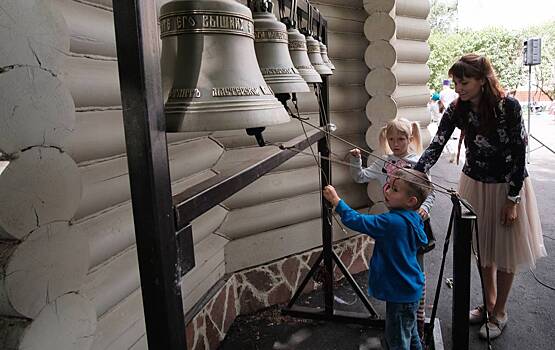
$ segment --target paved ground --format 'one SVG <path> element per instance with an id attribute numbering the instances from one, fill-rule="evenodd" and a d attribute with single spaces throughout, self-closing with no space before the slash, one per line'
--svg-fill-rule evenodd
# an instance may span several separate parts
<path id="1" fill-rule="evenodd" d="M 322 350 L 335 349 L 356 349 L 360 350 L 380 348 L 376 343 L 379 333 L 356 325 L 347 325 L 296 319 L 281 316 L 277 307 L 249 316 L 241 316 L 236 320 L 227 337 L 222 344 L 221 349 L 314 349 Z M 529 270 L 516 276 L 508 308 L 509 322 L 502 336 L 493 341 L 493 349 L 555 349 L 555 331 L 553 327 L 555 319 L 555 292 L 539 283 Z M 540 281 L 555 288 L 555 276 L 552 269 L 555 264 L 555 220 L 553 208 L 555 204 L 555 155 L 544 148 L 537 149 L 539 143 L 531 141 L 531 161 L 528 167 L 536 191 L 544 234 L 545 246 L 550 256 L 540 260 L 534 273 Z M 443 243 L 451 208 L 450 198 L 439 194 L 433 210 L 433 226 L 439 246 L 426 256 L 426 269 L 429 282 L 427 300 L 429 316 L 441 260 Z M 451 320 L 452 290 L 442 281 L 441 297 L 438 311 L 445 349 L 452 349 L 451 334 Z M 532 135 L 555 150 L 555 120 L 545 114 L 532 116 Z M 433 169 L 432 174 L 436 182 L 452 187 L 456 187 L 461 167 L 450 163 L 448 155 L 444 155 Z M 342 286 L 337 289 L 336 295 L 341 299 L 336 304 L 341 308 L 358 311 L 362 307 L 349 287 Z M 471 305 L 482 303 L 478 274 L 475 266 L 472 267 Z M 477 337 L 478 326 L 472 326 L 470 332 L 470 349 L 487 349 L 486 343 Z M 301 303 L 318 305 L 321 295 L 315 293 L 304 299 Z M 451 277 L 452 264 L 451 246 L 446 262 L 445 277 Z M 364 290 L 366 283 L 366 274 L 355 276 Z M 372 302 L 383 315 L 383 305 L 378 302 Z"/>

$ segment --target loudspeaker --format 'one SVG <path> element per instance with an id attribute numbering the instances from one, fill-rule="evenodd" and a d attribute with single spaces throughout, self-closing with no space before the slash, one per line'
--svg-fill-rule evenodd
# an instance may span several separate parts
<path id="1" fill-rule="evenodd" d="M 523 50 L 523 61 L 524 65 L 537 65 L 541 63 L 541 38 L 531 38 L 524 41 Z"/>

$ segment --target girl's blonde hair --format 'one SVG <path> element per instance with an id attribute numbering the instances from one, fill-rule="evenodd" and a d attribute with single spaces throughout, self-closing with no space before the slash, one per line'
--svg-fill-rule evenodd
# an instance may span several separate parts
<path id="1" fill-rule="evenodd" d="M 419 124 L 416 122 L 412 122 L 404 118 L 396 118 L 389 121 L 381 130 L 379 136 L 379 144 L 384 153 L 389 155 L 393 153 L 388 144 L 387 139 L 387 135 L 393 131 L 395 131 L 404 135 L 410 140 L 412 137 L 412 139 L 409 145 L 409 151 L 419 154 L 423 150 L 421 137 Z"/>

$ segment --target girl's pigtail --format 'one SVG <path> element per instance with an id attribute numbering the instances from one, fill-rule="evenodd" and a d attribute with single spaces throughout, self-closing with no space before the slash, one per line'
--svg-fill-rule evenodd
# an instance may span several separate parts
<path id="1" fill-rule="evenodd" d="M 387 126 L 385 126 L 381 128 L 379 135 L 379 145 L 381 149 L 384 153 L 388 155 L 392 153 L 392 151 L 389 146 L 387 140 Z"/>
<path id="2" fill-rule="evenodd" d="M 420 129 L 418 122 L 412 122 L 411 124 L 411 128 L 412 144 L 414 148 L 414 152 L 418 154 L 422 153 L 423 149 L 421 136 Z"/>

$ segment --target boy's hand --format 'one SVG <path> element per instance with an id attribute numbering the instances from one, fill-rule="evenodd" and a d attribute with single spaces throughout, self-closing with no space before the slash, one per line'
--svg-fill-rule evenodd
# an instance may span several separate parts
<path id="1" fill-rule="evenodd" d="M 338 196 L 334 187 L 330 185 L 327 185 L 323 190 L 323 196 L 335 207 L 338 203 L 340 201 L 340 197 Z"/>
<path id="2" fill-rule="evenodd" d="M 356 158 L 361 158 L 361 153 L 360 149 L 356 148 L 354 149 L 353 149 L 349 151 L 352 156 Z"/>
<path id="3" fill-rule="evenodd" d="M 429 217 L 429 215 L 427 211 L 422 208 L 418 208 L 417 213 L 418 211 L 418 213 L 421 217 L 423 221 L 427 220 Z"/>

